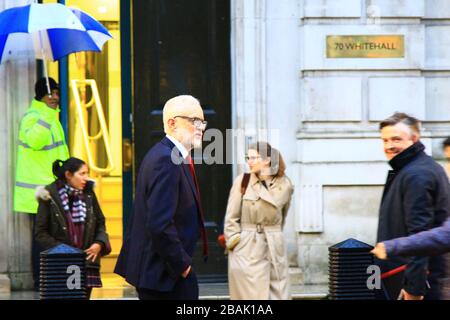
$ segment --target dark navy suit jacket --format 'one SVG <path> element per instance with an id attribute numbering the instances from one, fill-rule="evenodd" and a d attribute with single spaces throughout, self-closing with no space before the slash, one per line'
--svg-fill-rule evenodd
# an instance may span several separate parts
<path id="1" fill-rule="evenodd" d="M 142 162 L 137 179 L 134 208 L 114 272 L 124 277 L 126 281 L 137 288 L 151 289 L 164 292 L 171 291 L 181 274 L 192 262 L 192 257 L 200 234 L 199 229 L 199 204 L 196 191 L 195 183 L 189 170 L 189 165 L 182 162 L 181 153 L 166 136 L 148 152 Z"/>

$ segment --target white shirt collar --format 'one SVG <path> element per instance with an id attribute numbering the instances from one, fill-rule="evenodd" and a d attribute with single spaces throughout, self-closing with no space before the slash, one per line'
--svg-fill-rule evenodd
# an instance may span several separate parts
<path id="1" fill-rule="evenodd" d="M 189 154 L 189 153 L 185 147 L 176 139 L 168 134 L 166 134 L 166 136 L 170 141 L 174 143 L 174 144 L 181 153 L 183 158 L 186 159 Z"/>

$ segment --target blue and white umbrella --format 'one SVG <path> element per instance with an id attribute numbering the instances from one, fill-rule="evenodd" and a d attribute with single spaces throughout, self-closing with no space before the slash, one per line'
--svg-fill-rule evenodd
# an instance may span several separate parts
<path id="1" fill-rule="evenodd" d="M 35 3 L 24 6 L 10 8 L 0 12 L 0 63 L 10 60 L 33 58 L 54 61 L 75 52 L 86 51 L 101 51 L 104 43 L 113 37 L 104 26 L 85 12 L 59 4 L 40 4 Z M 47 73 L 44 62 L 44 68 L 47 78 Z"/>

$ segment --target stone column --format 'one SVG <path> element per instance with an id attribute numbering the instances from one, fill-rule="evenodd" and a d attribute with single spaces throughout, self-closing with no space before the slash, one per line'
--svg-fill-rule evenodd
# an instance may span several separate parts
<path id="1" fill-rule="evenodd" d="M 233 141 L 233 154 L 240 164 L 233 167 L 234 176 L 242 172 L 244 168 L 243 162 L 246 145 L 259 139 L 265 139 L 263 130 L 267 129 L 266 60 L 266 0 L 231 0 L 231 66 L 232 72 L 232 129 L 242 130 L 244 137 Z"/>
<path id="2" fill-rule="evenodd" d="M 0 220 L 0 292 L 12 289 L 32 289 L 31 254 L 31 230 L 28 216 L 14 214 L 12 209 L 13 197 L 13 188 L 15 176 L 16 146 L 19 123 L 20 119 L 34 95 L 35 69 L 35 60 L 8 61 L 0 66 L 0 164 Z M 0 2 L 0 11 L 10 7 L 28 4 L 27 0 L 7 0 Z"/>

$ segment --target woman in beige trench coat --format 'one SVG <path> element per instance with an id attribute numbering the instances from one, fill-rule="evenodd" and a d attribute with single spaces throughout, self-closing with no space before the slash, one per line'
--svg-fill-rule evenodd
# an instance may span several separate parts
<path id="1" fill-rule="evenodd" d="M 230 192 L 224 224 L 224 232 L 228 253 L 228 267 L 230 299 L 260 300 L 285 299 L 290 299 L 288 277 L 288 264 L 286 250 L 282 231 L 290 203 L 293 187 L 288 177 L 284 174 L 285 168 L 284 162 L 278 151 L 267 143 L 257 142 L 249 147 L 246 159 L 251 171 L 247 186 L 242 182 L 244 175 L 237 176 Z"/>

